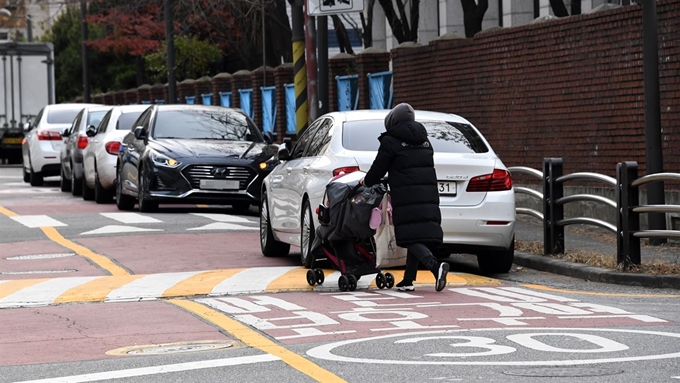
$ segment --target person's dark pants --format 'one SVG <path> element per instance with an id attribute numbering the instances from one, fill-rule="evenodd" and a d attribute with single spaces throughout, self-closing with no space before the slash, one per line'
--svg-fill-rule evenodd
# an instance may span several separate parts
<path id="1" fill-rule="evenodd" d="M 406 263 L 406 267 L 403 280 L 412 281 L 416 280 L 416 277 L 419 265 L 421 263 L 436 276 L 438 271 L 439 263 L 436 257 L 432 253 L 427 246 L 420 244 L 412 244 L 407 247 L 408 250 Z"/>

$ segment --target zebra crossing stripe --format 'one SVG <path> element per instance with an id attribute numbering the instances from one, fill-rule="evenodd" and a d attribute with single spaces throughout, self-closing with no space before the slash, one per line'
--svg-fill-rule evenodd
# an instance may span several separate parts
<path id="1" fill-rule="evenodd" d="M 39 283 L 50 280 L 51 279 L 41 279 L 19 280 L 11 280 L 7 281 L 0 286 L 0 299 L 3 299 L 12 295 L 24 289 Z"/>
<path id="2" fill-rule="evenodd" d="M 9 297 L 0 300 L 0 308 L 9 307 L 15 307 L 18 301 L 21 305 L 32 306 L 39 305 L 45 302 L 52 302 L 64 292 L 74 287 L 90 281 L 98 277 L 70 277 L 68 278 L 57 278 L 44 281 L 25 288 Z"/>
<path id="3" fill-rule="evenodd" d="M 202 272 L 186 279 L 167 289 L 163 292 L 162 297 L 182 297 L 194 295 L 207 295 L 212 292 L 215 286 L 221 282 L 244 270 L 245 269 L 228 269 L 226 270 L 217 270 Z"/>
<path id="4" fill-rule="evenodd" d="M 178 273 L 150 274 L 118 288 L 107 295 L 106 301 L 117 301 L 147 299 L 156 299 L 162 295 L 164 291 L 173 286 L 184 279 L 189 278 L 200 272 L 182 272 Z"/>
<path id="5" fill-rule="evenodd" d="M 103 302 L 111 292 L 125 285 L 143 277 L 145 275 L 121 275 L 123 276 L 112 277 L 104 276 L 68 290 L 54 300 L 55 304 L 79 302 Z"/>
<path id="6" fill-rule="evenodd" d="M 272 281 L 296 267 L 263 267 L 259 268 L 246 269 L 223 281 L 214 287 L 210 295 L 223 295 L 238 290 L 244 293 L 252 293 L 265 291 L 267 287 Z"/>

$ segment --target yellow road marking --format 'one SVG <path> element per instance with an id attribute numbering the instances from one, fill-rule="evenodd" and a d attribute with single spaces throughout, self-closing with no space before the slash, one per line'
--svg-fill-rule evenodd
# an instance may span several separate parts
<path id="1" fill-rule="evenodd" d="M 25 288 L 30 287 L 39 283 L 50 280 L 51 279 L 45 278 L 47 279 L 34 279 L 12 280 L 0 284 L 0 299 L 2 299 L 21 290 Z"/>
<path id="2" fill-rule="evenodd" d="M 219 270 L 207 271 L 193 276 L 178 283 L 164 291 L 161 297 L 181 297 L 195 295 L 205 295 L 211 293 L 213 288 L 218 284 L 228 278 L 244 270 L 245 269 L 230 269 L 226 270 Z"/>
<path id="3" fill-rule="evenodd" d="M 18 216 L 18 214 L 8 209 L 1 206 L 0 207 L 0 213 L 1 213 L 9 217 L 13 217 Z"/>
<path id="4" fill-rule="evenodd" d="M 110 259 L 102 255 L 98 254 L 83 246 L 75 243 L 65 238 L 53 227 L 42 227 L 40 228 L 49 239 L 58 244 L 73 251 L 77 254 L 89 260 L 102 269 L 114 276 L 131 275 L 128 271 L 115 263 Z"/>
<path id="5" fill-rule="evenodd" d="M 81 302 L 103 302 L 112 291 L 138 279 L 144 277 L 144 275 L 122 275 L 124 276 L 111 277 L 107 276 L 98 278 L 79 286 L 70 289 L 58 297 L 54 301 L 55 304 Z"/>
<path id="6" fill-rule="evenodd" d="M 331 372 L 315 364 L 304 357 L 281 346 L 254 330 L 224 314 L 196 302 L 176 299 L 171 299 L 169 302 L 184 309 L 189 312 L 199 316 L 208 322 L 224 330 L 248 346 L 259 349 L 268 354 L 279 357 L 282 361 L 297 370 L 319 382 L 346 382 Z"/>
<path id="7" fill-rule="evenodd" d="M 299 289 L 306 289 L 310 290 L 314 288 L 306 283 L 306 277 L 307 269 L 303 267 L 298 267 L 300 268 L 293 269 L 269 283 L 265 289 L 265 292 L 274 292 L 282 290 Z"/>
<path id="8" fill-rule="evenodd" d="M 565 293 L 584 295 L 602 296 L 617 297 L 630 297 L 653 298 L 680 298 L 680 295 L 642 294 L 613 293 L 604 293 L 584 291 L 569 290 L 563 289 L 558 289 L 540 285 L 528 284 L 524 284 L 521 286 L 537 290 Z"/>
<path id="9" fill-rule="evenodd" d="M 197 204 L 196 206 L 199 208 L 207 208 L 210 206 L 206 204 Z"/>

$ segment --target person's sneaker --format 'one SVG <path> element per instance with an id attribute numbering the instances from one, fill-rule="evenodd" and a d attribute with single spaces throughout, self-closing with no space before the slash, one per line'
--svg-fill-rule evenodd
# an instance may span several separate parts
<path id="1" fill-rule="evenodd" d="M 436 279 L 436 283 L 435 288 L 437 292 L 441 291 L 446 287 L 447 283 L 447 274 L 449 270 L 449 264 L 445 262 L 444 262 L 439 265 L 438 273 Z"/>
<path id="2" fill-rule="evenodd" d="M 396 289 L 399 291 L 413 291 L 415 290 L 415 286 L 414 288 L 412 281 L 401 280 L 403 281 L 399 282 L 396 286 Z"/>

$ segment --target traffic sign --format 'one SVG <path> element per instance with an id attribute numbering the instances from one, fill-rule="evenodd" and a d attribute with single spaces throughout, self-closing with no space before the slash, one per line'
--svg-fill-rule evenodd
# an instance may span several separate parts
<path id="1" fill-rule="evenodd" d="M 309 16 L 322 16 L 334 14 L 357 12 L 362 12 L 364 9 L 364 0 L 307 0 L 307 12 Z"/>

